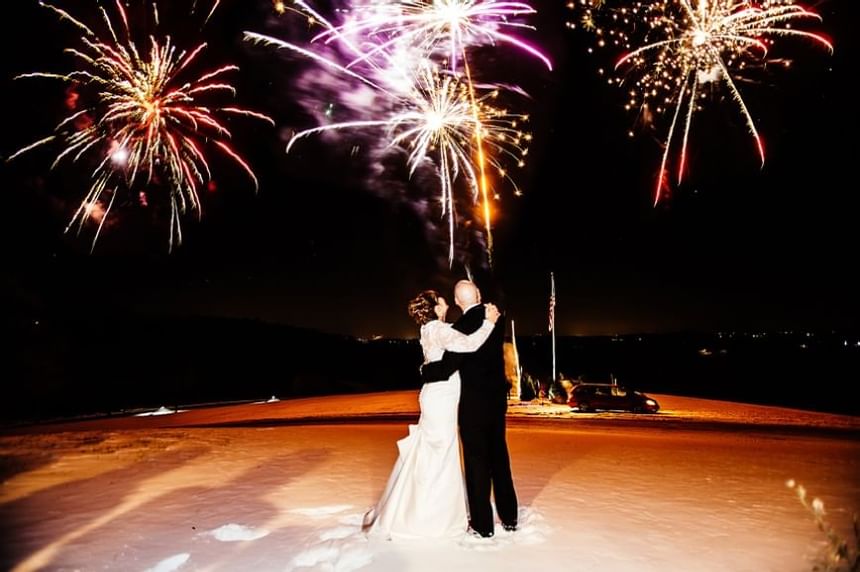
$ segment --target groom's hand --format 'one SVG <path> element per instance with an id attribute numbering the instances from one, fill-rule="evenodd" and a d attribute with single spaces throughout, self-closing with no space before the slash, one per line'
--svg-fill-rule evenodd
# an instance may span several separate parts
<path id="1" fill-rule="evenodd" d="M 442 360 L 430 362 L 422 365 L 420 369 L 421 377 L 423 383 L 428 383 L 448 380 L 452 374 L 459 369 L 459 360 L 454 358 L 459 354 L 455 354 L 446 351 L 443 355 Z"/>

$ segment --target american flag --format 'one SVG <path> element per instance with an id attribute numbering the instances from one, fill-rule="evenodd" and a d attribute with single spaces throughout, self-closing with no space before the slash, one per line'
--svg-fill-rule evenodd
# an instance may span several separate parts
<path id="1" fill-rule="evenodd" d="M 548 331 L 552 332 L 554 330 L 555 312 L 556 299 L 555 292 L 554 274 L 551 272 L 551 293 L 549 303 L 549 320 Z"/>

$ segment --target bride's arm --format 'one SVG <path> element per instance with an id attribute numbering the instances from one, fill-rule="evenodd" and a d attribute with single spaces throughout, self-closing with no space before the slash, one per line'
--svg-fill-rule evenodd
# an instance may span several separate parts
<path id="1" fill-rule="evenodd" d="M 429 337 L 428 342 L 435 348 L 445 350 L 442 359 L 425 364 L 421 369 L 422 382 L 427 383 L 446 380 L 459 369 L 463 359 L 482 345 L 493 331 L 495 323 L 500 319 L 500 312 L 494 304 L 486 304 L 484 312 L 485 319 L 480 327 L 474 333 L 467 335 L 454 329 L 451 325 L 440 322 L 433 322 L 431 328 L 427 332 Z"/>
<path id="2" fill-rule="evenodd" d="M 476 351 L 486 340 L 492 332 L 495 324 L 489 320 L 485 319 L 480 328 L 471 334 L 467 335 L 456 330 L 449 324 L 445 324 L 437 328 L 435 332 L 438 344 L 447 351 L 462 353 L 468 353 Z"/>

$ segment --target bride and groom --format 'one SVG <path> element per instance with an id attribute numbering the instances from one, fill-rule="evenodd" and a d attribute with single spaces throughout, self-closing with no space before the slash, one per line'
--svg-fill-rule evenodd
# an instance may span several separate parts
<path id="1" fill-rule="evenodd" d="M 488 538 L 494 535 L 494 517 L 490 497 L 494 498 L 496 511 L 503 527 L 510 532 L 516 529 L 518 509 L 505 437 L 505 415 L 508 391 L 503 358 L 504 322 L 497 307 L 492 304 L 481 304 L 480 292 L 473 282 L 462 280 L 455 285 L 454 301 L 464 314 L 453 325 L 444 321 L 448 308 L 446 300 L 433 290 L 424 291 L 410 302 L 408 312 L 420 327 L 420 340 L 425 360 L 421 368 L 423 385 L 419 395 L 420 417 L 417 425 L 409 425 L 409 435 L 397 442 L 399 455 L 383 493 L 377 504 L 365 514 L 363 528 L 368 534 L 402 539 L 458 537 L 467 532 L 472 536 Z M 457 434 L 458 424 L 462 451 L 463 468 Z"/>

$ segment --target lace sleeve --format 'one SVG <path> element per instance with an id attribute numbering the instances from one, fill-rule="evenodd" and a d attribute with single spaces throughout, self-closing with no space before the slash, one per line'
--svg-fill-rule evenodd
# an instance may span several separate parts
<path id="1" fill-rule="evenodd" d="M 473 333 L 468 335 L 462 333 L 456 330 L 449 324 L 445 324 L 435 329 L 435 335 L 437 343 L 445 350 L 462 353 L 467 353 L 476 351 L 488 338 L 494 327 L 493 323 L 485 319 L 480 328 Z"/>

